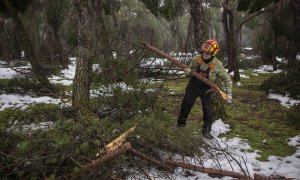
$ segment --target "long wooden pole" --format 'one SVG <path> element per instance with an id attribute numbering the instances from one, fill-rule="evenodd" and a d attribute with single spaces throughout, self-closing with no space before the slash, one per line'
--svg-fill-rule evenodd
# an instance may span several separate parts
<path id="1" fill-rule="evenodd" d="M 183 70 L 189 67 L 185 64 L 180 62 L 176 59 L 168 54 L 163 52 L 160 50 L 152 46 L 148 43 L 144 41 L 142 43 L 144 46 L 145 47 L 151 51 L 155 52 L 158 55 L 167 59 Z M 219 89 L 217 85 L 216 85 L 212 82 L 206 78 L 202 77 L 201 75 L 196 72 L 192 70 L 190 74 L 203 82 L 208 85 L 218 93 L 220 94 L 223 99 L 227 101 L 228 99 L 227 95 Z"/>

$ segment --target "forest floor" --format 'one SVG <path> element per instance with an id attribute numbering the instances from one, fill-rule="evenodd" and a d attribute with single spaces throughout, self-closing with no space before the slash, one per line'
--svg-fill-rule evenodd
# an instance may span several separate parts
<path id="1" fill-rule="evenodd" d="M 216 120 L 213 126 L 213 130 L 217 128 L 224 128 L 219 132 L 214 132 L 213 134 L 218 142 L 224 142 L 233 146 L 240 146 L 237 150 L 244 153 L 253 171 L 261 171 L 261 174 L 270 175 L 273 171 L 278 171 L 281 175 L 295 178 L 300 177 L 300 130 L 288 123 L 286 112 L 293 103 L 300 102 L 285 97 L 269 94 L 260 89 L 261 83 L 274 74 L 266 71 L 260 72 L 257 70 L 244 70 L 241 75 L 242 79 L 239 83 L 233 85 L 233 103 L 225 105 L 227 116 L 228 117 Z M 158 108 L 162 108 L 166 115 L 159 115 L 164 122 L 160 122 L 153 117 L 144 115 L 145 119 L 140 122 L 147 126 L 147 117 L 151 125 L 151 121 L 156 121 L 154 127 L 148 127 L 148 129 L 139 129 L 134 136 L 140 136 L 137 134 L 144 130 L 145 143 L 149 143 L 147 137 L 155 137 L 152 131 L 158 124 L 166 131 L 163 133 L 171 136 L 176 134 L 173 138 L 174 140 L 178 134 L 174 132 L 176 121 L 180 108 L 180 104 L 184 94 L 184 90 L 188 81 L 187 77 L 174 80 L 168 79 L 163 86 L 164 91 L 159 95 L 156 103 Z M 10 114 L 9 108 L 16 108 L 25 111 L 26 107 L 34 106 L 39 103 L 55 104 L 59 107 L 71 105 L 69 103 L 62 103 L 61 99 L 53 97 L 26 94 L 21 94 L 0 94 L 0 116 L 3 124 L 7 124 L 7 120 L 3 118 L 5 114 Z M 203 123 L 200 99 L 197 99 L 189 117 L 186 126 L 180 136 L 179 142 L 187 138 L 192 137 L 194 132 L 200 132 Z M 70 101 L 71 97 L 67 98 L 70 94 L 72 81 L 75 70 L 75 64 L 73 60 L 68 70 L 62 70 L 63 77 L 55 76 L 50 79 L 52 83 L 62 84 L 63 90 L 67 91 L 64 101 Z M 14 90 L 18 90 L 17 86 L 21 84 L 23 85 L 30 86 L 24 79 L 16 82 L 13 78 L 18 77 L 17 73 L 8 68 L 0 68 L 0 84 L 4 91 L 10 84 Z M 48 118 L 33 118 L 38 122 L 36 127 L 32 127 L 30 123 L 22 128 L 31 127 L 31 129 L 47 129 L 55 126 L 55 122 L 51 121 L 47 122 Z M 132 90 L 132 88 L 124 83 L 119 83 L 117 86 L 124 92 Z M 135 123 L 134 120 L 122 126 L 118 132 L 122 132 Z M 161 83 L 150 82 L 148 89 L 152 90 L 160 86 Z M 114 128 L 120 124 L 108 128 L 106 133 L 115 132 Z M 105 92 L 108 88 L 103 87 L 103 89 L 98 96 L 110 94 Z M 185 179 L 181 175 L 173 179 Z M 162 138 L 160 134 L 156 134 L 157 138 Z M 119 97 L 112 97 L 117 99 L 111 102 L 118 101 Z M 99 91 L 102 87 L 93 90 Z M 201 179 L 202 175 L 196 176 Z M 272 98 L 280 97 L 277 100 Z M 45 109 L 45 113 L 50 110 Z M 208 179 L 207 175 L 203 178 Z"/>

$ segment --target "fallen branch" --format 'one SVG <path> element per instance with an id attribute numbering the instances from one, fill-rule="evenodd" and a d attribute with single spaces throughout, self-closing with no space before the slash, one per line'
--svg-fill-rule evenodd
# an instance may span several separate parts
<path id="1" fill-rule="evenodd" d="M 106 154 L 95 160 L 94 160 L 90 163 L 84 165 L 79 169 L 74 171 L 74 172 L 64 176 L 57 178 L 60 179 L 74 179 L 74 178 L 84 174 L 86 172 L 91 171 L 98 167 L 102 165 L 106 162 L 110 160 L 115 158 L 120 155 L 123 154 L 132 148 L 129 142 L 126 142 L 126 143 L 122 145 L 116 149 Z"/>
<path id="2" fill-rule="evenodd" d="M 184 69 L 189 67 L 185 64 L 180 62 L 176 59 L 168 54 L 163 52 L 160 50 L 152 46 L 148 43 L 144 41 L 141 43 L 148 49 L 154 52 L 158 55 L 163 57 L 167 59 L 183 70 Z M 202 77 L 201 75 L 196 72 L 192 70 L 191 75 L 195 77 L 203 82 L 212 88 L 218 93 L 220 94 L 223 99 L 227 101 L 228 98 L 226 94 L 219 89 L 217 85 L 216 85 L 212 82 L 206 78 Z"/>
<path id="3" fill-rule="evenodd" d="M 295 178 L 290 178 L 280 177 L 276 178 L 263 176 L 262 175 L 254 174 L 254 179 L 257 180 L 295 180 Z"/>
<path id="4" fill-rule="evenodd" d="M 229 176 L 235 178 L 247 180 L 245 179 L 251 179 L 251 177 L 247 176 L 244 175 L 239 173 L 228 171 L 217 170 L 210 168 L 206 168 L 198 166 L 185 163 L 181 162 L 173 161 L 166 161 L 167 164 L 172 165 L 177 167 L 181 167 L 187 169 L 204 173 L 208 173 L 210 176 L 217 177 L 222 177 Z"/>
<path id="5" fill-rule="evenodd" d="M 130 149 L 130 153 L 131 152 L 136 155 L 142 158 L 143 159 L 155 164 L 159 167 L 161 167 L 167 170 L 169 171 L 167 172 L 174 173 L 175 169 L 167 164 L 161 162 L 155 159 L 144 154 L 140 152 L 135 149 L 131 148 L 133 149 Z"/>

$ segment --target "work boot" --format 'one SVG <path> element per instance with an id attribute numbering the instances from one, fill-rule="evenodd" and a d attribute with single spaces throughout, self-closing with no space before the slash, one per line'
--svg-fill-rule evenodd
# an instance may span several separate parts
<path id="1" fill-rule="evenodd" d="M 203 137 L 205 137 L 207 139 L 213 139 L 213 137 L 210 132 L 210 130 L 204 129 L 202 131 Z"/>
<path id="2" fill-rule="evenodd" d="M 176 127 L 180 128 L 181 127 L 185 127 L 186 125 L 186 119 L 180 118 L 181 119 L 177 119 L 177 123 Z"/>

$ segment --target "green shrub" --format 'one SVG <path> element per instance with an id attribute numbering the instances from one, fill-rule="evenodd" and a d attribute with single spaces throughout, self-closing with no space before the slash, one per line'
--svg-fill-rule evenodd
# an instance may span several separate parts
<path id="1" fill-rule="evenodd" d="M 251 59 L 241 59 L 239 63 L 239 68 L 242 69 L 246 69 L 244 70 L 251 69 L 256 69 L 260 67 L 263 63 L 260 58 L 252 56 L 254 57 Z"/>
<path id="2" fill-rule="evenodd" d="M 297 129 L 300 129 L 300 104 L 298 104 L 294 106 L 289 109 L 287 113 L 287 117 L 290 124 L 291 123 L 293 126 L 294 124 Z"/>
<path id="3" fill-rule="evenodd" d="M 5 93 L 9 93 L 28 94 L 47 94 L 50 92 L 42 86 L 40 84 L 36 79 L 33 79 L 29 77 L 21 77 L 23 78 L 4 79 L 0 79 L 0 92 Z M 65 95 L 65 91 L 70 87 L 59 84 L 55 84 L 53 85 L 57 91 L 57 94 L 60 94 Z"/>
<path id="4" fill-rule="evenodd" d="M 264 81 L 263 82 L 261 85 L 261 89 L 267 92 L 277 93 L 283 95 L 284 95 L 287 93 L 288 93 L 290 97 L 298 99 L 300 98 L 300 71 L 298 70 L 299 71 L 295 71 L 288 74 L 280 73 L 281 74 L 276 74 L 272 76 L 268 79 Z"/>

